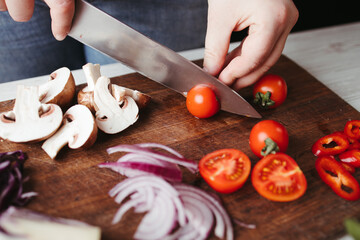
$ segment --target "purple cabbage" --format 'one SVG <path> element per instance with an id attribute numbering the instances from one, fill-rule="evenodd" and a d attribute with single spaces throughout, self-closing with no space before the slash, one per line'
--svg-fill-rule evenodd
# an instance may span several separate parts
<path id="1" fill-rule="evenodd" d="M 23 193 L 23 184 L 29 179 L 23 177 L 23 165 L 27 158 L 26 154 L 20 150 L 19 151 L 9 152 L 0 153 L 0 209 L 0 214 L 6 210 L 10 206 L 22 206 L 26 204 L 30 199 L 37 194 L 33 192 Z"/>

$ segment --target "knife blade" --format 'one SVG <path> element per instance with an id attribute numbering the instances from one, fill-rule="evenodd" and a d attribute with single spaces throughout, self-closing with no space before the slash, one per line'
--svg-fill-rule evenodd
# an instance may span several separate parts
<path id="1" fill-rule="evenodd" d="M 261 118 L 261 116 L 250 104 L 235 91 L 204 71 L 197 65 L 168 48 L 154 41 L 104 12 L 88 3 L 83 0 L 75 0 L 75 12 L 71 29 L 68 35 L 77 40 L 117 60 L 147 77 L 157 82 L 186 96 L 187 92 L 196 85 L 203 84 L 211 88 L 217 96 L 220 102 L 221 109 L 225 111 L 249 117 Z"/>

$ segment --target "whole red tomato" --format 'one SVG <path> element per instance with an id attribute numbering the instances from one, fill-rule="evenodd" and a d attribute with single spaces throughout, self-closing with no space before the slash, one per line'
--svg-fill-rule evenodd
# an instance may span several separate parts
<path id="1" fill-rule="evenodd" d="M 187 93 L 186 104 L 187 108 L 190 113 L 196 117 L 201 118 L 208 118 L 212 116 L 218 112 L 220 108 L 220 105 L 214 92 L 212 89 L 206 86 L 202 85 L 198 85 L 194 87 Z"/>
<path id="2" fill-rule="evenodd" d="M 259 105 L 265 108 L 275 108 L 281 105 L 285 100 L 287 96 L 287 85 L 285 81 L 281 76 L 273 74 L 267 74 L 260 78 L 255 84 L 253 90 L 254 101 Z"/>
<path id="3" fill-rule="evenodd" d="M 250 133 L 249 141 L 250 147 L 254 154 L 260 158 L 262 158 L 267 150 L 263 148 L 267 147 L 271 147 L 269 143 L 268 146 L 265 141 L 272 143 L 276 143 L 279 149 L 275 151 L 286 152 L 288 145 L 289 140 L 288 133 L 285 127 L 280 123 L 276 121 L 272 120 L 264 120 L 257 123 L 252 129 Z M 268 141 L 267 139 L 271 139 L 273 141 Z"/>

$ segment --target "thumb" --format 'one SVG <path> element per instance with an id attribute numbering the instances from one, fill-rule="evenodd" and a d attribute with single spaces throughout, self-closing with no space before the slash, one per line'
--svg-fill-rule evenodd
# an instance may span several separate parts
<path id="1" fill-rule="evenodd" d="M 208 19 L 206 36 L 205 41 L 204 63 L 203 64 L 204 70 L 208 72 L 214 76 L 218 75 L 222 68 L 225 62 L 226 57 L 229 47 L 231 34 L 233 29 L 229 27 L 230 25 L 223 21 L 225 18 L 221 16 L 221 11 L 217 11 L 215 4 L 211 4 L 212 1 L 209 1 Z"/>

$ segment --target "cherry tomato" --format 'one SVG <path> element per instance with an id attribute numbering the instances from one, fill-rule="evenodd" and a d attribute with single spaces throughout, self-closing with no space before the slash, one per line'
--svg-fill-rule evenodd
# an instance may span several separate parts
<path id="1" fill-rule="evenodd" d="M 208 184 L 215 190 L 221 193 L 231 193 L 237 190 L 243 186 L 248 177 L 250 173 L 251 168 L 251 164 L 250 160 L 245 153 L 239 150 L 235 149 L 221 149 L 208 154 L 201 159 L 199 163 L 199 171 L 201 175 Z"/>
<path id="2" fill-rule="evenodd" d="M 320 177 L 327 185 L 331 187 L 334 192 L 341 197 L 348 200 L 358 200 L 360 197 L 360 188 L 359 184 L 355 178 L 344 168 L 340 162 L 336 161 L 334 157 L 330 155 L 318 157 L 315 163 L 315 167 Z"/>
<path id="3" fill-rule="evenodd" d="M 252 183 L 257 192 L 264 197 L 272 201 L 285 202 L 296 200 L 304 194 L 307 188 L 307 182 L 303 173 L 295 160 L 286 154 L 282 153 L 278 153 L 274 154 L 270 154 L 261 159 L 254 167 L 252 173 Z"/>
<path id="4" fill-rule="evenodd" d="M 285 81 L 281 76 L 273 74 L 267 74 L 260 78 L 255 84 L 253 90 L 254 101 L 258 104 L 264 108 L 275 108 L 281 105 L 285 100 L 287 96 L 287 85 Z"/>
<path id="5" fill-rule="evenodd" d="M 315 156 L 336 155 L 341 153 L 345 151 L 349 146 L 349 142 L 345 134 L 341 132 L 334 132 L 334 133 L 324 136 L 319 139 L 313 144 L 312 148 L 312 152 Z"/>
<path id="6" fill-rule="evenodd" d="M 250 147 L 254 154 L 260 158 L 267 153 L 271 152 L 273 149 L 267 149 L 272 146 L 265 144 L 265 140 L 269 138 L 274 142 L 275 142 L 279 149 L 275 149 L 274 148 L 275 152 L 279 151 L 282 152 L 286 152 L 288 146 L 289 138 L 288 133 L 285 127 L 280 123 L 276 121 L 272 120 L 263 120 L 256 124 L 252 129 L 250 133 L 249 141 Z"/>
<path id="7" fill-rule="evenodd" d="M 212 116 L 218 112 L 220 108 L 220 105 L 215 94 L 212 89 L 206 86 L 202 85 L 198 85 L 194 87 L 187 93 L 186 104 L 187 108 L 190 113 L 196 117 L 201 118 L 207 118 Z"/>

